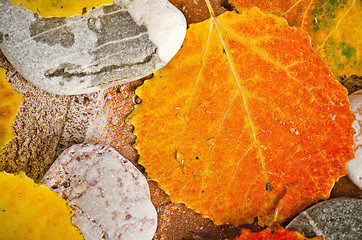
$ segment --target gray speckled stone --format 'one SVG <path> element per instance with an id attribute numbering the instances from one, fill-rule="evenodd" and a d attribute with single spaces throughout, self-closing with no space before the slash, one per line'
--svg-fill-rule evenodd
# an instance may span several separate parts
<path id="1" fill-rule="evenodd" d="M 33 13 L 20 5 L 15 6 L 8 0 L 0 0 L 0 49 L 12 64 L 23 77 L 41 89 L 51 93 L 68 95 L 94 92 L 112 86 L 138 79 L 152 73 L 166 64 L 180 48 L 186 32 L 186 21 L 181 12 L 166 0 L 156 1 L 136 0 L 132 1 L 116 0 L 114 4 L 109 6 L 100 6 L 89 12 L 85 17 L 77 16 L 66 18 L 59 18 L 55 17 L 45 18 Z"/>
<path id="2" fill-rule="evenodd" d="M 348 198 L 338 198 L 330 200 L 321 202 L 311 207 L 303 212 L 289 223 L 287 229 L 295 231 L 302 230 L 307 237 L 314 237 L 321 234 L 325 240 L 362 240 L 362 199 Z"/>

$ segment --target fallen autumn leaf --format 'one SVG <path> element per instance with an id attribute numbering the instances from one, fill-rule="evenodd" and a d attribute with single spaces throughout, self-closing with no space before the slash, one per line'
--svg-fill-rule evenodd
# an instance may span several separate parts
<path id="1" fill-rule="evenodd" d="M 301 232 L 288 230 L 282 227 L 278 224 L 275 223 L 261 232 L 254 233 L 249 231 L 250 230 L 244 229 L 242 230 L 242 234 L 234 240 L 308 240 L 306 239 L 315 240 L 323 240 L 323 237 L 317 236 L 318 237 L 309 238 L 305 237 Z"/>
<path id="2" fill-rule="evenodd" d="M 140 155 L 139 163 L 145 167 L 149 177 L 157 181 L 174 202 L 182 202 L 205 217 L 209 217 L 217 224 L 230 223 L 236 225 L 257 221 L 261 225 L 270 225 L 273 221 L 282 222 L 292 217 L 308 205 L 327 198 L 335 181 L 346 173 L 346 164 L 353 156 L 353 115 L 349 108 L 347 92 L 338 82 L 324 63 L 311 47 L 310 38 L 305 31 L 289 27 L 285 20 L 276 16 L 262 13 L 256 7 L 241 14 L 229 12 L 189 27 L 182 49 L 168 65 L 155 73 L 154 77 L 135 92 L 144 100 L 130 115 L 131 122 L 135 127 L 136 147 Z"/>
<path id="3" fill-rule="evenodd" d="M 79 240 L 84 239 L 80 232 L 71 222 L 71 218 L 74 213 L 68 205 L 66 201 L 50 190 L 44 185 L 40 185 L 35 183 L 23 173 L 16 174 L 16 175 L 0 172 L 0 239 L 22 240 L 49 239 L 59 240 L 70 239 Z"/>

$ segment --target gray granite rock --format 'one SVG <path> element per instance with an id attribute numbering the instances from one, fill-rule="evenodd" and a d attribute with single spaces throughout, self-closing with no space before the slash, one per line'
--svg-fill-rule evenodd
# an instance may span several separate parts
<path id="1" fill-rule="evenodd" d="M 325 240 L 362 240 L 362 199 L 348 198 L 338 198 L 330 200 L 321 202 L 311 207 L 303 212 L 289 223 L 287 229 L 295 231 L 302 230 L 307 237 L 314 237 L 321 234 Z"/>
<path id="2" fill-rule="evenodd" d="M 94 92 L 108 87 L 135 80 L 150 74 L 165 65 L 179 49 L 183 41 L 186 30 L 186 21 L 181 12 L 166 0 L 156 1 L 136 0 L 132 1 L 116 0 L 114 4 L 109 6 L 101 6 L 89 12 L 85 17 L 77 16 L 66 18 L 59 18 L 55 17 L 45 18 L 33 13 L 20 5 L 15 6 L 8 0 L 0 0 L 0 48 L 18 72 L 26 79 L 41 89 L 54 94 L 63 94 L 68 95 Z"/>

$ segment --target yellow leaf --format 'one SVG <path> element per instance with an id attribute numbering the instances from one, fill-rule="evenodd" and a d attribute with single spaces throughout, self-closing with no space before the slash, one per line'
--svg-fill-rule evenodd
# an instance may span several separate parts
<path id="1" fill-rule="evenodd" d="M 62 240 L 70 239 L 74 240 L 83 239 L 81 232 L 71 223 L 71 218 L 73 212 L 66 202 L 57 193 L 53 192 L 44 185 L 35 184 L 32 180 L 22 173 L 16 175 L 0 172 L 0 239 L 9 239 L 14 240 L 19 239 L 23 240 L 50 239 L 55 240 L 59 239 Z"/>
<path id="2" fill-rule="evenodd" d="M 0 99 L 3 99 L 0 103 L 0 155 L 3 148 L 7 142 L 13 138 L 13 133 L 11 129 L 11 126 L 14 120 L 14 118 L 18 111 L 18 107 L 22 100 L 22 96 L 14 90 L 10 84 L 6 80 L 6 70 L 1 68 L 0 69 Z"/>
<path id="3" fill-rule="evenodd" d="M 359 23 L 362 16 L 362 10 L 361 3 L 356 0 L 351 0 L 347 1 L 337 1 L 339 5 L 333 1 L 329 1 L 325 4 L 324 8 L 320 7 L 323 4 L 319 4 L 314 11 L 316 18 L 316 23 L 313 28 L 312 32 L 313 40 L 313 46 L 317 52 L 329 66 L 334 74 L 337 76 L 350 76 L 354 74 L 361 76 L 362 72 L 361 64 L 362 62 L 361 52 L 362 28 Z M 333 4 L 337 5 L 335 11 L 329 10 L 332 9 Z"/>
<path id="4" fill-rule="evenodd" d="M 22 2 L 24 7 L 29 9 L 43 17 L 69 17 L 75 15 L 86 15 L 88 11 L 94 8 L 99 6 L 113 3 L 113 0 L 80 0 L 76 1 L 70 0 L 24 0 L 26 1 L 18 0 L 10 0 L 13 4 L 17 5 Z"/>
<path id="5" fill-rule="evenodd" d="M 288 22 L 291 26 L 296 26 L 308 31 L 311 36 L 313 47 L 316 51 L 328 65 L 334 74 L 340 79 L 345 76 L 361 76 L 362 72 L 361 63 L 362 63 L 361 50 L 362 28 L 360 22 L 362 15 L 362 8 L 361 1 L 355 0 L 256 0 L 233 0 L 232 2 L 239 11 L 253 6 L 257 6 L 263 10 L 286 18 Z"/>

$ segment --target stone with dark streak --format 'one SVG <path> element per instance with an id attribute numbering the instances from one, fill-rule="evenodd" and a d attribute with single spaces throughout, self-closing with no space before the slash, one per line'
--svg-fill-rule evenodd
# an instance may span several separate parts
<path id="1" fill-rule="evenodd" d="M 362 240 L 362 199 L 348 198 L 336 198 L 334 199 L 321 202 L 311 207 L 303 212 L 288 224 L 287 229 L 295 231 L 300 230 L 308 237 L 314 237 L 321 234 L 325 240 Z"/>
<path id="2" fill-rule="evenodd" d="M 122 0 L 115 0 L 113 5 L 98 7 L 90 11 L 83 17 L 79 15 L 67 18 L 61 18 L 55 17 L 45 18 L 33 13 L 21 5 L 15 6 L 8 0 L 0 0 L 0 49 L 20 74 L 27 80 L 39 88 L 53 94 L 68 95 L 90 93 L 123 83 L 133 81 L 150 74 L 162 67 L 174 56 L 181 46 L 186 32 L 186 21 L 181 12 L 166 0 L 157 1 L 137 0 L 130 1 Z"/>
<path id="3" fill-rule="evenodd" d="M 54 17 L 50 18 L 44 18 L 40 17 L 35 13 L 35 18 L 36 20 L 31 23 L 29 29 L 30 35 L 35 41 L 44 43 L 50 46 L 57 44 L 67 48 L 71 47 L 75 43 L 74 35 L 66 24 L 65 18 L 58 18 Z M 55 28 L 60 28 L 56 31 L 51 31 Z"/>

